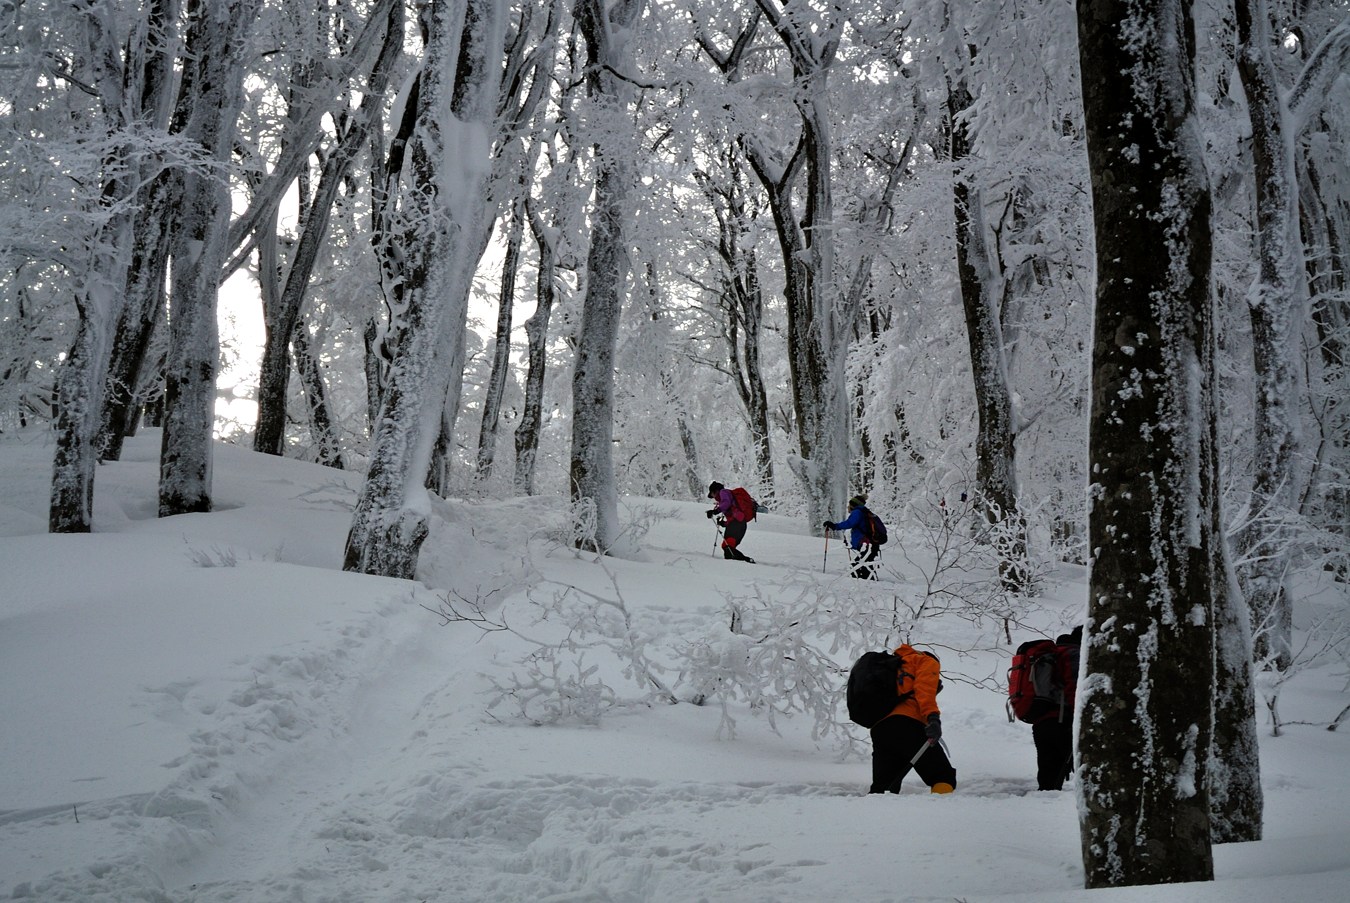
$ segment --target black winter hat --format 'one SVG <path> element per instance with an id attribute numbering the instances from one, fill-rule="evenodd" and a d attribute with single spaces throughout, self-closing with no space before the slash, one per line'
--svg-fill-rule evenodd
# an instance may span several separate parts
<path id="1" fill-rule="evenodd" d="M 708 492 L 708 498 L 714 498 L 725 488 L 722 483 L 714 481 L 710 484 Z"/>

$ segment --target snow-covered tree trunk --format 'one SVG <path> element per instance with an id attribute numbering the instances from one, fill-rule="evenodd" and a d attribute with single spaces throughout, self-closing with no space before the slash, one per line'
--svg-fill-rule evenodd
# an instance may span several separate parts
<path id="1" fill-rule="evenodd" d="M 626 110 L 632 86 L 620 75 L 632 72 L 631 29 L 641 16 L 646 0 L 579 0 L 575 14 L 587 45 L 588 69 L 587 82 L 595 116 L 607 126 L 607 134 L 595 143 L 596 172 L 587 281 L 573 371 L 573 422 L 570 467 L 570 493 L 574 503 L 587 501 L 594 506 L 595 533 L 584 541 L 600 552 L 610 552 L 619 534 L 617 499 L 612 450 L 614 414 L 613 369 L 619 325 L 629 272 L 625 235 L 628 201 L 634 178 L 633 150 L 635 146 Z"/>
<path id="2" fill-rule="evenodd" d="M 337 469 L 344 469 L 344 463 L 339 442 L 331 413 L 331 407 L 321 365 L 314 352 L 308 330 L 302 326 L 295 330 L 292 336 L 292 351 L 295 367 L 300 380 L 309 413 L 315 460 L 319 463 Z"/>
<path id="3" fill-rule="evenodd" d="M 1350 22 L 1345 22 L 1321 43 L 1288 96 L 1281 87 L 1272 54 L 1275 45 L 1265 0 L 1235 0 L 1238 35 L 1238 70 L 1248 104 L 1257 195 L 1256 212 L 1259 273 L 1248 300 L 1256 381 L 1255 398 L 1253 517 L 1245 544 L 1249 559 L 1246 586 L 1256 627 L 1256 656 L 1284 671 L 1292 662 L 1292 602 L 1283 581 L 1289 566 L 1288 521 L 1297 510 L 1305 474 L 1298 459 L 1301 442 L 1300 403 L 1303 396 L 1297 356 L 1308 306 L 1303 244 L 1299 232 L 1298 183 L 1294 142 L 1313 110 L 1321 104 L 1331 81 L 1344 70 L 1350 50 Z"/>
<path id="4" fill-rule="evenodd" d="M 165 280 L 168 268 L 169 239 L 174 215 L 176 180 L 166 172 L 141 169 L 147 181 L 138 187 L 124 299 L 114 336 L 98 444 L 102 460 L 119 460 L 123 441 L 135 428 L 142 400 L 138 394 L 143 378 L 143 369 L 157 324 L 161 322 L 166 301 Z M 147 8 L 146 38 L 139 104 L 143 124 L 159 132 L 168 131 L 175 106 L 173 69 L 177 51 L 176 26 L 181 10 L 181 0 L 157 0 Z M 187 109 L 177 115 L 186 122 Z"/>
<path id="5" fill-rule="evenodd" d="M 373 65 L 358 109 L 342 119 L 343 130 L 334 149 L 325 157 L 317 188 L 312 197 L 303 197 L 302 233 L 294 246 L 280 291 L 264 292 L 264 320 L 265 337 L 258 392 L 258 412 L 253 441 L 253 450 L 274 455 L 283 455 L 289 386 L 291 346 L 318 256 L 324 242 L 338 192 L 363 147 L 367 145 L 370 128 L 377 126 L 390 76 L 400 56 L 403 39 L 403 3 L 394 2 L 386 13 L 382 45 Z M 278 269 L 260 267 L 260 280 L 276 280 L 282 277 Z M 273 227 L 267 235 L 259 235 L 259 244 L 276 244 L 279 239 Z M 303 83 L 292 86 L 302 95 L 315 86 Z M 274 216 L 262 219 L 262 223 L 276 223 Z"/>
<path id="6" fill-rule="evenodd" d="M 1111 0 L 1079 0 L 1079 48 L 1094 209 L 1097 279 L 1092 371 L 1089 616 L 1084 680 L 1079 689 L 1077 764 L 1082 851 L 1088 888 L 1213 879 L 1208 772 L 1214 693 L 1214 621 L 1211 552 L 1203 544 L 1212 509 L 1202 494 L 1206 473 L 1204 329 L 1211 316 L 1209 190 L 1194 101 L 1194 33 L 1189 4 L 1160 0 L 1124 5 Z"/>
<path id="7" fill-rule="evenodd" d="M 477 457 L 477 478 L 486 481 L 491 475 L 495 459 L 501 409 L 510 363 L 511 336 L 516 282 L 521 256 L 525 214 L 523 198 L 519 198 L 513 205 L 508 228 L 506 250 L 503 261 L 501 283 L 499 291 L 498 312 L 491 369 L 483 403 L 483 412 L 480 427 Z"/>
<path id="8" fill-rule="evenodd" d="M 130 23 L 118 20 L 114 6 L 91 3 L 76 4 L 86 44 L 77 58 L 84 84 L 97 93 L 105 136 L 91 143 L 107 146 L 96 209 L 89 218 L 98 224 L 88 242 L 85 268 L 76 275 L 75 300 L 79 316 L 75 339 L 57 375 L 57 423 L 49 524 L 51 532 L 86 532 L 91 529 L 95 466 L 105 439 L 105 405 L 116 329 L 122 322 L 128 287 L 142 275 L 132 272 L 134 246 L 139 248 L 135 202 L 146 198 L 145 184 L 154 180 L 160 164 L 143 144 L 146 134 L 163 133 L 172 103 L 170 74 L 176 45 L 170 34 L 179 9 L 176 0 L 153 3 Z M 134 382 L 138 367 L 125 376 L 128 383 Z"/>
<path id="9" fill-rule="evenodd" d="M 990 257 L 987 247 L 981 192 L 960 169 L 970 156 L 970 137 L 964 117 L 973 102 L 966 84 L 959 78 L 949 86 L 948 99 L 951 162 L 955 170 L 953 183 L 956 254 L 960 291 L 966 322 L 977 414 L 976 465 L 977 496 L 989 523 L 1010 523 L 1013 548 L 1000 562 L 1000 575 L 1006 589 L 1024 589 L 1028 575 L 1017 565 L 1025 558 L 1025 530 L 1021 525 L 1017 507 L 1016 432 L 1008 367 Z"/>
<path id="10" fill-rule="evenodd" d="M 181 175 L 180 212 L 171 244 L 170 297 L 170 345 L 165 374 L 165 410 L 161 450 L 158 509 L 160 517 L 211 510 L 211 463 L 219 345 L 216 316 L 220 276 L 229 248 L 230 189 L 226 172 L 233 154 L 236 124 L 243 102 L 243 82 L 249 47 L 248 37 L 263 0 L 224 0 L 194 8 L 185 50 L 192 72 L 185 75 L 185 89 L 192 101 L 191 113 L 182 134 L 202 155 L 198 164 L 184 169 Z"/>
<path id="11" fill-rule="evenodd" d="M 792 62 L 794 86 L 793 97 L 799 120 L 799 138 L 793 151 L 779 156 L 753 136 L 746 137 L 746 156 L 767 194 L 784 263 L 788 356 L 800 454 L 788 462 L 804 489 L 808 522 L 813 530 L 843 507 L 848 493 L 848 396 L 844 361 L 849 335 L 836 282 L 832 186 L 829 78 L 845 17 L 835 8 L 822 13 L 790 0 L 756 0 L 757 11 L 771 24 Z M 699 37 L 700 46 L 731 82 L 741 81 L 745 55 L 760 21 L 758 14 L 750 19 L 730 50 L 722 53 L 705 34 Z"/>
<path id="12" fill-rule="evenodd" d="M 145 366 L 156 331 L 162 325 L 167 298 L 165 284 L 168 269 L 171 226 L 175 218 L 172 201 L 177 180 L 167 173 L 162 173 L 140 192 L 131 239 L 131 256 L 124 302 L 116 331 L 108 376 L 103 421 L 99 441 L 101 460 L 119 460 L 124 440 L 132 433 L 139 418 L 143 400 L 139 393 L 145 378 Z"/>
<path id="13" fill-rule="evenodd" d="M 1313 464 L 1300 506 L 1300 513 L 1331 533 L 1344 537 L 1350 530 L 1350 524 L 1338 514 L 1350 510 L 1350 487 L 1333 475 L 1350 472 L 1350 394 L 1346 383 L 1350 370 L 1350 295 L 1347 268 L 1350 264 L 1350 192 L 1336 179 L 1323 177 L 1322 168 L 1335 173 L 1335 164 L 1307 151 L 1301 158 L 1301 220 L 1306 240 L 1312 318 L 1316 335 L 1315 351 L 1306 352 L 1305 361 L 1312 373 L 1310 389 L 1317 387 L 1310 402 L 1318 432 L 1316 453 L 1310 454 Z M 1332 132 L 1332 126 L 1323 115 L 1319 124 L 1321 132 Z M 1322 156 L 1336 151 L 1323 145 Z"/>
<path id="14" fill-rule="evenodd" d="M 482 247 L 487 208 L 486 193 L 508 4 L 505 0 L 435 0 L 428 12 L 428 39 L 420 85 L 416 127 L 409 151 L 411 173 L 405 196 L 405 223 L 418 240 L 403 243 L 408 265 L 403 275 L 406 308 L 372 440 L 368 472 L 356 506 L 344 556 L 345 570 L 413 579 L 421 544 L 428 534 L 429 500 L 425 485 L 454 369 L 462 366 L 468 295 Z"/>
<path id="15" fill-rule="evenodd" d="M 801 455 L 794 468 L 805 489 L 808 523 L 813 530 L 843 507 L 848 494 L 848 414 L 847 381 L 844 366 L 849 331 L 841 327 L 840 296 L 836 285 L 831 160 L 830 102 L 828 78 L 845 18 L 838 12 L 821 22 L 797 14 L 798 3 L 757 0 L 792 58 L 797 85 L 796 105 L 801 121 L 800 152 L 805 162 L 804 204 L 800 218 L 790 223 L 784 217 L 791 207 L 784 193 L 778 193 L 774 211 L 788 272 L 787 289 L 789 359 Z M 784 241 L 788 228 L 797 233 L 795 239 Z"/>
<path id="16" fill-rule="evenodd" d="M 557 251 L 554 231 L 543 222 L 531 204 L 527 204 L 527 213 L 538 251 L 539 262 L 536 281 L 536 309 L 524 325 L 527 339 L 527 367 L 521 416 L 514 434 L 515 454 L 514 485 L 517 492 L 526 496 L 534 494 L 534 472 L 541 430 L 545 371 L 547 364 L 546 347 L 549 323 L 555 299 L 555 288 Z"/>
<path id="17" fill-rule="evenodd" d="M 648 328 L 652 346 L 644 345 L 641 359 L 656 367 L 664 403 L 672 411 L 683 457 L 680 463 L 663 463 L 662 470 L 668 473 L 679 472 L 679 480 L 688 490 L 691 498 L 702 501 L 706 496 L 704 483 L 700 472 L 696 441 L 690 423 L 689 405 L 682 395 L 678 366 L 672 353 L 673 339 L 669 324 L 670 314 L 663 296 L 659 274 L 654 261 L 649 256 L 645 265 L 645 284 L 648 303 Z"/>
<path id="18" fill-rule="evenodd" d="M 521 9 L 518 26 L 508 40 L 503 107 L 506 111 L 501 158 L 503 172 L 511 172 L 511 178 L 503 178 L 497 200 L 508 223 L 506 254 L 503 261 L 497 325 L 491 369 L 484 399 L 477 458 L 477 476 L 481 481 L 489 478 L 495 465 L 500 428 L 501 406 L 510 368 L 510 340 L 525 223 L 528 216 L 526 206 L 535 172 L 535 158 L 539 143 L 537 118 L 552 78 L 557 43 L 555 31 L 563 0 L 549 0 L 546 19 L 538 36 L 531 33 L 536 7 L 526 3 Z"/>
<path id="19" fill-rule="evenodd" d="M 761 337 L 764 320 L 764 301 L 757 254 L 750 233 L 752 216 L 746 187 L 745 152 L 741 142 L 735 142 L 725 151 L 726 177 L 718 180 L 708 173 L 696 173 L 697 180 L 717 219 L 716 253 L 723 267 L 720 301 L 729 371 L 745 411 L 752 445 L 754 449 L 760 501 L 770 506 L 775 496 L 775 478 L 769 422 L 769 405 L 761 364 Z"/>
<path id="20" fill-rule="evenodd" d="M 1207 410 L 1205 461 L 1200 493 L 1209 506 L 1208 528 L 1202 544 L 1209 550 L 1212 582 L 1215 648 L 1214 711 L 1214 732 L 1209 757 L 1209 788 L 1212 840 L 1216 843 L 1257 841 L 1262 838 L 1263 806 L 1256 718 L 1256 697 L 1253 679 L 1253 651 L 1249 611 L 1232 566 L 1219 483 L 1220 476 L 1217 401 L 1218 370 L 1216 366 L 1217 334 L 1212 318 L 1206 327 L 1204 406 Z"/>
<path id="21" fill-rule="evenodd" d="M 138 169 L 130 134 L 139 115 L 139 86 L 145 75 L 138 67 L 146 38 L 144 26 L 128 46 L 124 61 L 111 9 L 77 3 L 82 20 L 84 44 L 77 60 L 84 81 L 98 93 L 104 134 L 92 140 L 110 145 L 98 177 L 101 187 L 94 209 L 86 213 L 98 224 L 89 236 L 82 269 L 77 275 L 74 297 L 78 318 L 75 338 L 56 376 L 57 413 L 48 528 L 53 534 L 91 531 L 97 434 L 101 423 L 105 376 L 111 352 L 112 332 L 121 312 L 133 218 L 130 203 L 135 194 Z"/>
<path id="22" fill-rule="evenodd" d="M 1256 719 L 1256 694 L 1253 679 L 1251 629 L 1247 605 L 1230 562 L 1226 541 L 1212 535 L 1214 558 L 1215 675 L 1214 734 L 1209 759 L 1209 790 L 1211 814 L 1211 836 L 1214 843 L 1256 842 L 1262 838 L 1264 809 Z"/>
<path id="23" fill-rule="evenodd" d="M 1259 273 L 1248 299 L 1256 380 L 1254 445 L 1253 520 L 1244 544 L 1251 558 L 1246 583 L 1255 624 L 1257 656 L 1283 671 L 1291 662 L 1292 611 L 1283 583 L 1288 561 L 1286 519 L 1293 510 L 1299 489 L 1298 470 L 1294 465 L 1301 436 L 1299 409 L 1301 390 L 1295 355 L 1305 305 L 1302 248 L 1298 235 L 1297 182 L 1292 134 L 1271 54 L 1268 12 L 1263 0 L 1235 0 L 1239 36 L 1238 71 L 1248 101 L 1257 196 L 1256 208 Z"/>

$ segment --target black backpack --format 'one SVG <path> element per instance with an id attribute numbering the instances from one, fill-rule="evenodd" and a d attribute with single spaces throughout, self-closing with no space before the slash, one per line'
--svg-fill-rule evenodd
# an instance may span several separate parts
<path id="1" fill-rule="evenodd" d="M 877 546 L 885 544 L 888 538 L 887 530 L 882 520 L 868 509 L 864 507 L 863 522 L 863 531 L 865 539 L 872 545 Z"/>
<path id="2" fill-rule="evenodd" d="M 894 653 L 869 651 L 860 656 L 850 670 L 846 693 L 849 719 L 869 730 L 890 714 L 903 699 L 913 696 L 912 690 L 903 695 L 899 693 L 898 685 L 900 678 L 914 676 L 902 670 L 903 659 Z M 925 650 L 917 651 L 937 660 L 936 655 Z M 943 688 L 939 680 L 938 693 Z"/>

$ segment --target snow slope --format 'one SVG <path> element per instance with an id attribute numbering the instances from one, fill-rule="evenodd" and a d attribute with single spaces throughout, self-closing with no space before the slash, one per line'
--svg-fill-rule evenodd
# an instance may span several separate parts
<path id="1" fill-rule="evenodd" d="M 1350 881 L 1350 747 L 1344 734 L 1295 723 L 1279 738 L 1263 735 L 1266 840 L 1217 849 L 1215 883 L 1084 892 L 1073 793 L 1036 793 L 1029 728 L 1008 723 L 995 685 L 1008 657 L 988 628 L 944 617 L 915 624 L 913 641 L 959 649 L 940 702 L 960 787 L 951 797 L 931 797 L 912 779 L 900 797 L 868 797 L 865 731 L 849 757 L 831 737 L 813 741 L 810 715 L 767 717 L 763 707 L 694 705 L 677 658 L 685 644 L 725 634 L 728 600 L 851 592 L 837 542 L 827 553 L 794 522 L 768 514 L 752 525 L 744 548 L 761 563 L 753 567 L 712 557 L 714 535 L 699 503 L 626 499 L 645 560 L 596 563 L 567 549 L 565 511 L 549 499 L 440 505 L 416 584 L 337 571 L 358 476 L 217 446 L 214 514 L 154 518 L 158 436 L 152 432 L 130 442 L 124 461 L 99 468 L 93 535 L 52 537 L 44 532 L 51 450 L 45 435 L 0 440 L 0 897 L 43 900 L 156 901 L 969 901 L 1344 901 Z M 519 717 L 511 700 L 489 707 L 531 650 L 569 635 L 560 624 L 531 617 L 560 598 L 601 600 L 604 642 L 583 642 L 578 654 L 619 701 L 641 698 L 651 687 L 624 677 L 620 638 L 633 635 L 681 704 L 618 705 L 598 717 L 537 726 Z M 1344 667 L 1300 673 L 1281 697 L 1285 719 L 1326 722 L 1346 704 Z M 1033 614 L 1052 632 L 1080 617 L 1084 575 L 1075 568 L 1058 574 Z M 519 634 L 445 622 L 438 612 L 476 602 Z M 915 575 L 892 544 L 884 592 L 913 595 Z"/>

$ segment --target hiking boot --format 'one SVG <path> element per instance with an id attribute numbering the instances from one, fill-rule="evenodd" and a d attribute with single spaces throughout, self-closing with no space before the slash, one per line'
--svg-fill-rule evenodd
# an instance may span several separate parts
<path id="1" fill-rule="evenodd" d="M 930 787 L 930 792 L 934 794 L 948 794 L 954 792 L 954 787 L 952 784 L 945 782 L 937 782 Z"/>

